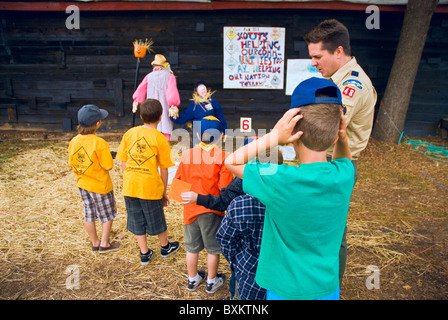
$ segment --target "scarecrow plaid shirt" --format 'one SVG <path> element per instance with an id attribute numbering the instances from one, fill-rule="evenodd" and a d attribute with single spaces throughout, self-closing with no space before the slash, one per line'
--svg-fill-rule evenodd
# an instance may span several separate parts
<path id="1" fill-rule="evenodd" d="M 265 211 L 265 206 L 255 198 L 249 195 L 243 195 L 237 197 L 231 202 L 223 219 L 220 227 L 217 233 L 217 240 L 221 246 L 221 252 L 234 268 L 239 293 L 242 300 L 262 300 L 266 298 L 266 290 L 258 286 L 255 281 L 255 277 L 260 249 L 263 227 Z"/>

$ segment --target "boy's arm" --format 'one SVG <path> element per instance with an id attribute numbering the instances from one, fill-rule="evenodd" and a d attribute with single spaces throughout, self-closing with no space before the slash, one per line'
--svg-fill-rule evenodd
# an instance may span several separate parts
<path id="1" fill-rule="evenodd" d="M 126 167 L 126 162 L 124 161 L 121 162 L 122 171 L 124 172 Z"/>
<path id="2" fill-rule="evenodd" d="M 345 117 L 341 112 L 341 118 L 338 135 L 338 139 L 335 145 L 332 158 L 333 160 L 339 158 L 347 158 L 350 160 L 352 160 L 351 152 L 349 147 L 347 134 L 346 133 L 346 121 Z"/>
<path id="3" fill-rule="evenodd" d="M 167 191 L 168 175 L 168 169 L 162 169 L 161 167 L 160 172 L 161 178 L 164 185 L 163 201 L 163 205 L 166 206 L 169 204 L 169 199 L 166 192 Z"/>
<path id="4" fill-rule="evenodd" d="M 277 123 L 271 132 L 260 138 L 240 148 L 226 158 L 225 162 L 226 166 L 233 174 L 242 179 L 243 177 L 245 164 L 259 153 L 276 146 L 280 144 L 285 144 L 293 142 L 299 139 L 303 132 L 294 132 L 295 124 L 304 116 L 296 114 L 300 111 L 300 108 L 294 108 L 287 111 Z"/>

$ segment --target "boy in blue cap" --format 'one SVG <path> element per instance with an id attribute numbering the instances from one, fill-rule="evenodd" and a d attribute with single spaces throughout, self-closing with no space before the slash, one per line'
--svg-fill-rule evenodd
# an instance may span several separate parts
<path id="1" fill-rule="evenodd" d="M 197 138 L 201 141 L 199 145 L 184 152 L 174 178 L 190 183 L 192 191 L 199 194 L 211 194 L 215 196 L 219 195 L 221 189 L 225 188 L 232 181 L 233 176 L 223 163 L 227 154 L 216 145 L 223 136 L 223 125 L 216 117 L 208 116 L 201 120 L 200 132 L 197 132 Z M 219 264 L 220 246 L 216 239 L 216 233 L 224 215 L 223 211 L 212 210 L 194 203 L 184 204 L 184 231 L 187 269 L 189 276 L 187 289 L 191 291 L 195 290 L 205 277 L 205 271 L 198 269 L 198 255 L 205 248 L 207 252 L 207 265 L 208 269 L 206 291 L 208 293 L 215 293 L 224 283 L 226 275 L 217 273 Z"/>
<path id="2" fill-rule="evenodd" d="M 113 221 L 117 214 L 116 204 L 113 189 L 113 185 L 109 172 L 113 167 L 113 159 L 108 145 L 106 141 L 95 134 L 104 119 L 108 116 L 108 112 L 93 105 L 85 105 L 78 112 L 78 135 L 71 140 L 69 146 L 69 164 L 76 176 L 85 215 L 85 227 L 92 244 L 92 250 L 101 253 L 105 253 L 118 250 L 122 244 L 118 243 L 109 243 L 109 237 Z M 101 239 L 98 238 L 95 223 L 98 219 L 102 224 L 102 232 Z"/>
<path id="3" fill-rule="evenodd" d="M 294 91 L 291 100 L 291 107 L 277 123 L 271 132 L 244 147 L 237 150 L 226 159 L 226 166 L 237 176 L 243 179 L 243 191 L 259 199 L 266 207 L 264 226 L 260 253 L 255 280 L 260 287 L 267 289 L 267 299 L 339 299 L 339 251 L 346 222 L 350 199 L 354 183 L 354 171 L 347 139 L 345 119 L 341 112 L 341 94 L 336 85 L 327 79 L 311 78 L 300 83 Z M 256 154 L 281 144 L 292 143 L 299 159 L 299 166 L 279 165 L 267 171 L 266 165 L 255 162 L 248 163 Z M 326 162 L 326 150 L 335 143 L 332 162 Z"/>

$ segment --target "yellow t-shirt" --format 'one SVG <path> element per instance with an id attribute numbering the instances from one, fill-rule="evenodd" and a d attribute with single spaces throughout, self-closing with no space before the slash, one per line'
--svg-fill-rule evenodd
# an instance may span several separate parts
<path id="1" fill-rule="evenodd" d="M 127 164 L 123 174 L 123 195 L 126 196 L 150 200 L 157 200 L 163 197 L 164 185 L 157 168 L 166 169 L 175 165 L 171 159 L 171 150 L 168 142 L 162 133 L 155 129 L 139 126 L 131 129 L 126 132 L 123 137 L 117 152 L 116 158 Z"/>
<path id="2" fill-rule="evenodd" d="M 77 135 L 70 141 L 69 148 L 69 164 L 77 177 L 77 185 L 78 187 L 88 191 L 100 194 L 106 194 L 113 190 L 113 184 L 109 172 L 113 167 L 113 159 L 108 145 L 105 140 L 93 134 L 91 135 Z"/>

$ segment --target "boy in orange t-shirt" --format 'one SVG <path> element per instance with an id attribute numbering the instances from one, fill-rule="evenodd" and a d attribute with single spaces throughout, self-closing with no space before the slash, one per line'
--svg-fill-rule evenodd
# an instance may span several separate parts
<path id="1" fill-rule="evenodd" d="M 226 187 L 233 179 L 232 173 L 225 167 L 224 162 L 227 154 L 215 145 L 223 136 L 223 125 L 216 117 L 208 116 L 201 119 L 200 137 L 198 131 L 197 136 L 201 143 L 183 153 L 182 158 L 176 173 L 175 178 L 192 184 L 191 191 L 201 194 L 211 194 L 215 196 L 219 195 L 221 189 Z M 211 210 L 193 203 L 184 204 L 184 231 L 187 268 L 189 276 L 187 290 L 194 291 L 205 277 L 205 272 L 197 269 L 199 252 L 205 248 L 207 252 L 208 275 L 207 280 L 206 293 L 212 293 L 218 290 L 224 283 L 226 275 L 217 273 L 219 264 L 220 246 L 216 240 L 216 234 L 225 212 Z"/>

